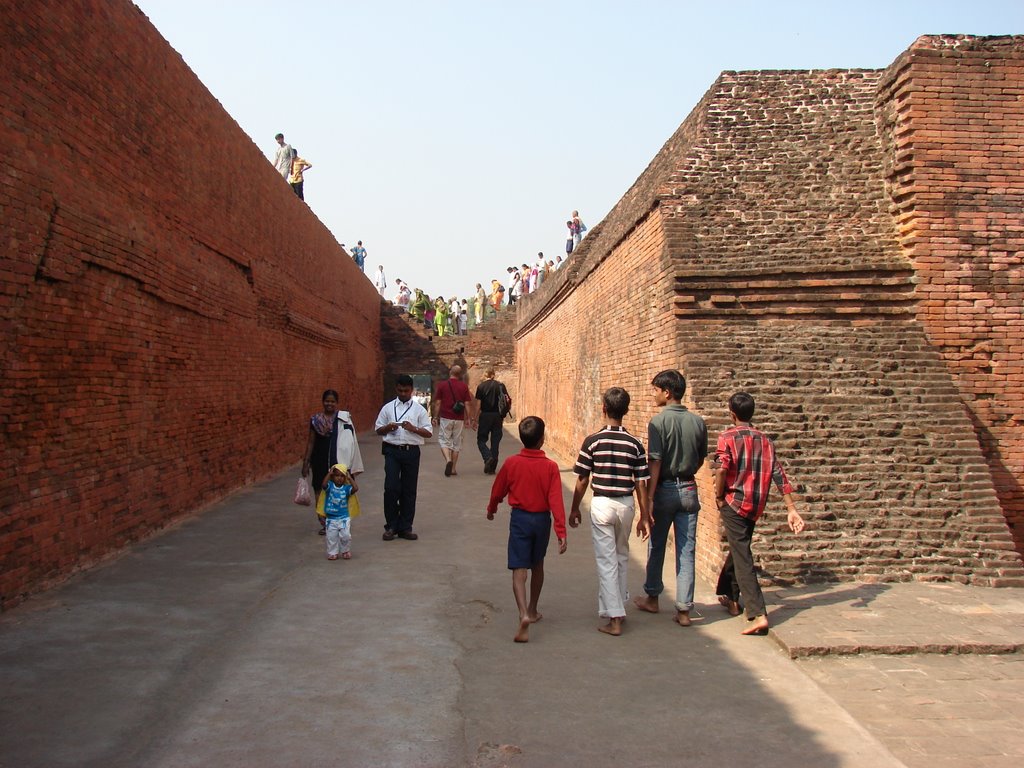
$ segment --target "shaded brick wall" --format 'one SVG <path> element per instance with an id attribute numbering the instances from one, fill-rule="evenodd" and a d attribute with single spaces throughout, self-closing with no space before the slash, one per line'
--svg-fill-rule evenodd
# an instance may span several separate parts
<path id="1" fill-rule="evenodd" d="M 987 460 L 999 499 L 1019 552 L 1024 553 L 1024 410 L 1024 264 L 1024 38 L 1014 37 L 923 36 L 888 69 L 880 96 L 880 122 L 890 143 L 888 176 L 904 249 L 914 265 L 918 280 L 918 316 L 954 377 Z"/>
<path id="2" fill-rule="evenodd" d="M 646 395 L 651 376 L 661 367 L 680 367 L 688 376 L 687 405 L 707 418 L 713 443 L 728 421 L 725 399 L 740 388 L 752 392 L 759 403 L 756 421 L 776 439 L 811 525 L 800 539 L 783 533 L 785 512 L 777 496 L 770 504 L 756 546 L 765 576 L 784 581 L 852 579 L 951 579 L 986 584 L 1022 584 L 1024 572 L 1002 517 L 990 475 L 953 380 L 917 318 L 914 263 L 903 253 L 886 183 L 887 146 L 877 124 L 876 95 L 883 72 L 837 71 L 724 73 L 686 121 L 567 267 L 567 276 L 528 302 L 517 332 L 522 399 L 560 426 L 553 447 L 568 457 L 601 416 L 596 394 L 615 383 Z M 707 579 L 715 576 L 723 553 L 708 472 L 698 474 L 703 508 L 698 535 L 698 568 Z M 614 253 L 641 252 L 648 241 L 659 245 L 635 263 L 614 259 Z M 616 315 L 650 318 L 651 323 L 606 327 Z M 642 433 L 652 407 L 636 410 L 630 428 Z M 623 284 L 646 286 L 622 304 Z M 617 364 L 626 349 L 639 370 Z M 620 269 L 604 276 L 600 269 L 612 263 Z M 615 311 L 599 314 L 609 298 Z M 578 371 L 583 381 L 563 382 Z M 573 384 L 590 395 L 580 400 Z"/>
<path id="3" fill-rule="evenodd" d="M 610 386 L 622 386 L 631 394 L 631 409 L 623 423 L 629 431 L 646 439 L 646 423 L 654 413 L 649 383 L 654 373 L 667 367 L 676 367 L 676 341 L 670 308 L 671 262 L 665 253 L 663 234 L 657 213 L 644 218 L 632 232 L 602 259 L 597 259 L 600 234 L 596 232 L 582 242 L 579 256 L 547 280 L 538 291 L 524 298 L 519 311 L 525 318 L 517 328 L 518 416 L 539 415 L 546 421 L 545 451 L 572 461 L 583 438 L 602 425 L 601 395 Z"/>
<path id="4" fill-rule="evenodd" d="M 325 387 L 338 389 L 360 425 L 370 421 L 380 402 L 379 297 L 329 233 L 137 9 L 130 2 L 53 2 L 13 3 L 0 34 L 5 76 L 0 83 L 0 209 L 5 237 L 0 259 L 0 411 L 3 439 L 0 474 L 0 606 L 10 606 L 28 592 L 63 576 L 243 485 L 299 461 L 306 440 L 305 423 Z"/>

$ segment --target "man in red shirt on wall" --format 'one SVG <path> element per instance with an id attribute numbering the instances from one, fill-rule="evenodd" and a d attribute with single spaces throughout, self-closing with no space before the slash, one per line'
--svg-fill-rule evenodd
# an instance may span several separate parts
<path id="1" fill-rule="evenodd" d="M 472 411 L 473 401 L 468 387 L 461 377 L 463 371 L 459 365 L 453 365 L 449 372 L 451 377 L 438 383 L 432 400 L 433 422 L 438 425 L 437 435 L 440 448 L 446 462 L 444 473 L 447 476 L 457 475 L 457 462 L 461 448 L 463 433 L 467 418 L 471 429 L 475 427 L 475 417 Z"/>
<path id="2" fill-rule="evenodd" d="M 741 592 L 749 626 L 741 632 L 745 635 L 766 635 L 769 624 L 764 598 L 755 572 L 751 544 L 755 523 L 762 516 L 773 481 L 781 492 L 788 511 L 787 522 L 794 534 L 804 530 L 804 521 L 797 511 L 792 495 L 792 488 L 782 466 L 776 459 L 773 443 L 768 436 L 750 425 L 755 407 L 754 398 L 746 392 L 737 392 L 729 400 L 729 409 L 734 426 L 722 432 L 718 438 L 716 456 L 718 464 L 715 481 L 716 499 L 730 550 L 719 579 L 717 591 L 724 606 L 735 616 L 740 612 L 738 602 Z"/>
<path id="3" fill-rule="evenodd" d="M 487 509 L 487 520 L 493 520 L 499 504 L 507 494 L 512 508 L 508 544 L 508 567 L 512 572 L 513 590 L 519 613 L 520 623 L 514 642 L 528 643 L 529 626 L 543 618 L 537 608 L 544 580 L 544 561 L 553 521 L 561 555 L 567 550 L 565 511 L 558 465 L 547 457 L 541 449 L 544 442 L 544 421 L 538 417 L 528 416 L 519 423 L 519 433 L 524 450 L 506 460 L 494 480 Z M 527 571 L 531 572 L 529 602 L 526 595 Z"/>

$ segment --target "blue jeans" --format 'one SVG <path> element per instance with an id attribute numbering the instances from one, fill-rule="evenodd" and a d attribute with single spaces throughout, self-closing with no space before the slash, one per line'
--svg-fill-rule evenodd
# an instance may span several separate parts
<path id="1" fill-rule="evenodd" d="M 644 591 L 651 597 L 658 597 L 664 591 L 663 568 L 669 528 L 674 526 L 677 582 L 675 608 L 679 611 L 690 611 L 693 606 L 695 575 L 695 543 L 698 513 L 700 508 L 696 485 L 693 481 L 667 481 L 658 485 L 653 496 L 653 524 L 648 547 L 648 558 Z"/>

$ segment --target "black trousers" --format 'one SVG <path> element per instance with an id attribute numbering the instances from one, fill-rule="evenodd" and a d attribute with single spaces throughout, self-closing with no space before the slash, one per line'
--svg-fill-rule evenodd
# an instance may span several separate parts
<path id="1" fill-rule="evenodd" d="M 402 447 L 383 442 L 382 451 L 385 460 L 384 509 L 387 528 L 396 533 L 412 530 L 415 513 L 420 457 L 420 449 L 417 445 Z"/>
<path id="2" fill-rule="evenodd" d="M 303 186 L 304 182 L 300 182 L 296 183 L 291 183 L 291 187 L 300 200 L 304 200 L 303 191 Z"/>
<path id="3" fill-rule="evenodd" d="M 756 522 L 737 514 L 726 505 L 718 509 L 730 550 L 719 577 L 716 593 L 725 595 L 737 602 L 742 594 L 745 613 L 748 619 L 753 619 L 766 613 L 764 598 L 756 575 L 751 547 L 751 542 Z"/>
<path id="4" fill-rule="evenodd" d="M 477 436 L 477 445 L 482 457 L 485 462 L 491 459 L 497 461 L 499 453 L 499 445 L 503 435 L 503 419 L 500 413 L 494 412 L 481 412 L 478 419 Z"/>

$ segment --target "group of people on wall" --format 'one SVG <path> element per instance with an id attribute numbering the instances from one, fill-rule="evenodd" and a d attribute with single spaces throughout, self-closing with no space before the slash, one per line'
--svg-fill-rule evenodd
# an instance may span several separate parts
<path id="1" fill-rule="evenodd" d="M 458 364 L 434 388 L 429 410 L 414 398 L 414 379 L 404 374 L 395 379 L 395 398 L 382 406 L 374 424 L 384 454 L 383 540 L 418 540 L 414 526 L 421 447 L 435 436 L 444 460 L 444 477 L 457 477 L 465 429 L 475 430 L 484 473 L 494 475 L 486 516 L 492 521 L 506 496 L 511 507 L 508 556 L 519 623 L 513 640 L 527 643 L 531 626 L 540 619 L 538 604 L 544 580 L 544 561 L 553 527 L 561 554 L 567 550 L 567 530 L 582 524 L 582 503 L 589 488 L 591 536 L 598 574 L 598 614 L 606 621 L 597 628 L 606 635 L 621 636 L 628 600 L 629 538 L 634 533 L 649 543 L 643 594 L 632 599 L 632 606 L 643 613 L 658 614 L 665 586 L 662 575 L 670 529 L 674 533 L 676 585 L 673 621 L 684 628 L 690 626 L 694 600 L 696 533 L 700 504 L 695 476 L 708 459 L 708 432 L 704 420 L 682 404 L 687 382 L 679 370 L 662 370 L 651 380 L 651 398 L 660 409 L 647 426 L 647 447 L 621 425 L 632 401 L 627 390 L 614 386 L 602 394 L 603 428 L 583 439 L 573 469 L 577 477 L 567 518 L 558 466 L 543 453 L 545 423 L 539 416 L 526 416 L 517 425 L 523 449 L 499 466 L 499 445 L 513 400 L 490 368 L 472 395 Z M 796 507 L 792 488 L 770 438 L 751 424 L 756 405 L 750 393 L 736 392 L 727 403 L 732 425 L 720 434 L 710 467 L 714 477 L 715 501 L 730 549 L 716 585 L 720 604 L 732 615 L 747 614 L 743 635 L 766 635 L 770 624 L 751 549 L 752 538 L 774 483 L 784 498 L 789 529 L 800 534 L 805 524 Z M 364 471 L 356 431 L 349 411 L 340 410 L 337 391 L 324 391 L 321 410 L 310 417 L 302 470 L 318 497 L 319 532 L 328 537 L 328 559 L 351 558 L 350 506 L 358 494 L 357 477 Z"/>
<path id="2" fill-rule="evenodd" d="M 465 335 L 469 329 L 481 325 L 505 306 L 512 306 L 522 297 L 538 289 L 546 277 L 564 263 L 560 254 L 553 259 L 546 259 L 540 251 L 534 264 L 507 268 L 507 287 L 498 279 L 491 279 L 489 290 L 478 282 L 472 296 L 460 298 L 453 296 L 446 300 L 442 294 L 433 298 L 419 288 L 414 288 L 398 277 L 395 281 L 396 292 L 391 300 L 393 304 L 409 313 L 429 331 L 438 335 Z M 284 134 L 279 132 L 275 137 L 277 144 L 273 161 L 274 166 L 299 198 L 304 201 L 304 173 L 314 167 L 296 149 L 286 142 Z M 568 229 L 566 244 L 567 257 L 578 247 L 587 229 L 575 209 L 566 224 Z M 386 298 L 388 286 L 384 265 L 379 264 L 371 279 L 381 298 Z M 360 239 L 349 254 L 362 272 L 366 273 L 367 250 Z"/>

